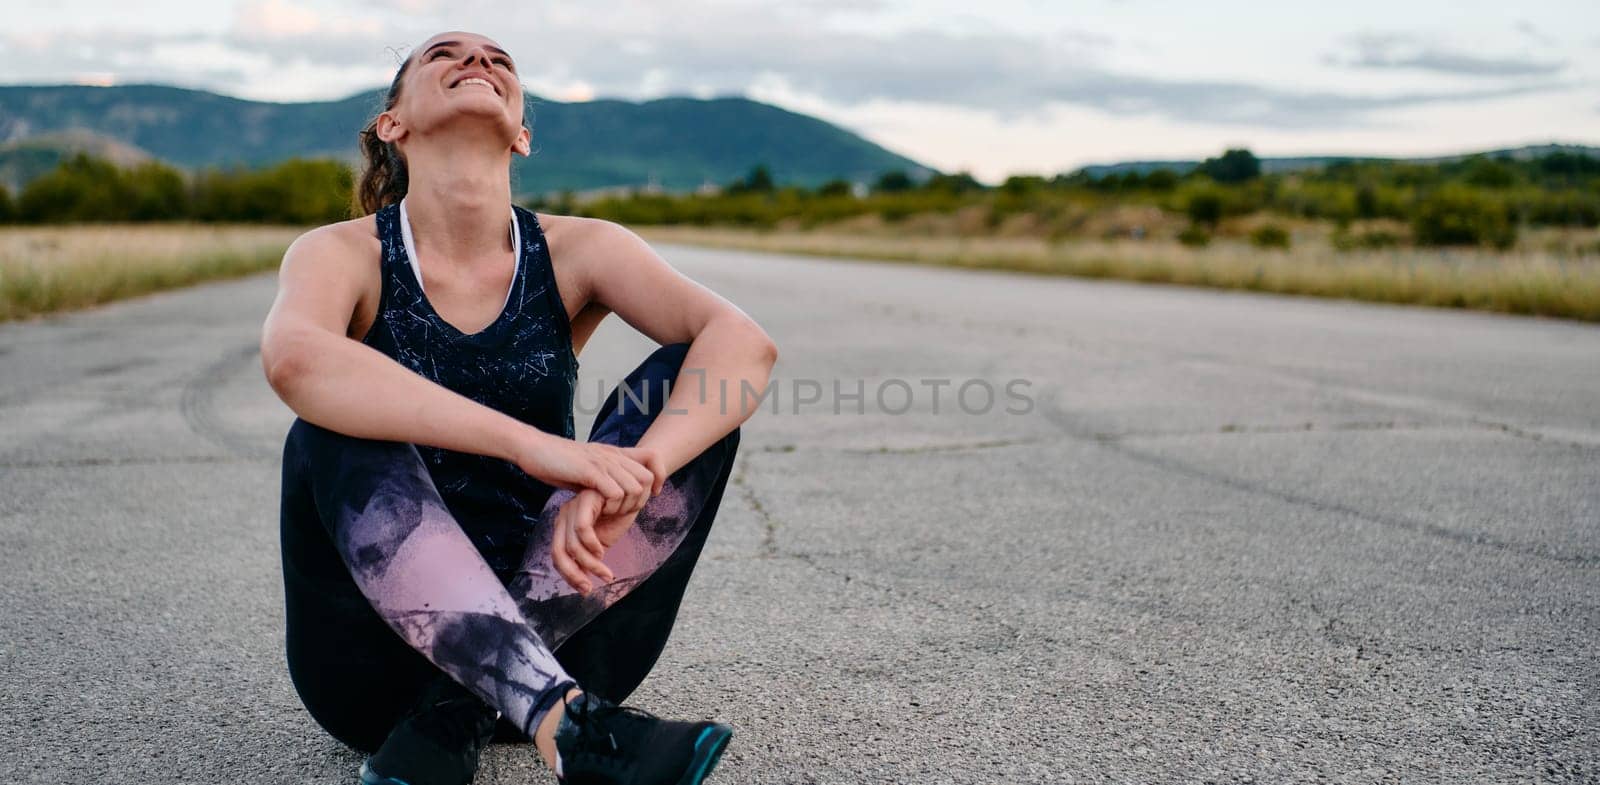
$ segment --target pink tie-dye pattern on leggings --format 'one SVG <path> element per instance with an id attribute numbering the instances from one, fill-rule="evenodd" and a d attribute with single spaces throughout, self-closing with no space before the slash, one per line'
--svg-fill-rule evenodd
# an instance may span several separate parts
<path id="1" fill-rule="evenodd" d="M 504 587 L 448 511 L 413 444 L 350 439 L 339 472 L 371 472 L 376 481 L 366 499 L 347 501 L 333 518 L 336 546 L 358 586 L 379 614 L 408 643 L 530 735 L 544 714 L 574 682 L 550 651 L 645 580 L 672 554 L 691 529 L 738 442 L 735 431 L 678 470 L 646 504 L 631 527 L 603 558 L 617 578 L 585 595 L 578 594 L 553 567 L 550 557 L 551 519 L 573 492 L 555 491 L 543 508 L 516 576 Z M 598 428 L 597 441 L 633 443 L 654 416 L 646 412 L 618 413 Z"/>
<path id="2" fill-rule="evenodd" d="M 541 523 L 519 570 L 509 587 L 526 617 L 532 621 L 542 640 L 555 648 L 650 576 L 680 546 L 703 506 L 708 492 L 722 468 L 722 456 L 714 454 L 720 443 L 668 479 L 660 493 L 650 499 L 638 514 L 633 525 L 606 553 L 602 560 L 615 576 L 614 580 L 596 585 L 588 595 L 579 594 L 553 566 L 550 553 L 554 517 L 560 506 L 576 494 L 558 489 L 544 507 Z"/>

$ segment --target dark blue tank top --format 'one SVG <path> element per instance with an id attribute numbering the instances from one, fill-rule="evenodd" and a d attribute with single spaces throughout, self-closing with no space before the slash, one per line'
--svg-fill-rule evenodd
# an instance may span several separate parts
<path id="1" fill-rule="evenodd" d="M 376 317 L 363 342 L 434 382 L 546 432 L 567 438 L 574 437 L 573 401 L 579 364 L 572 350 L 570 323 L 558 290 L 546 239 L 534 212 L 512 205 L 520 236 L 518 265 L 503 312 L 479 333 L 464 334 L 435 313 L 413 271 L 401 234 L 399 203 L 381 208 L 375 215 L 380 242 L 382 287 Z M 446 506 L 496 572 L 504 579 L 520 562 L 533 522 L 554 489 L 506 460 L 425 445 L 416 445 Z"/>

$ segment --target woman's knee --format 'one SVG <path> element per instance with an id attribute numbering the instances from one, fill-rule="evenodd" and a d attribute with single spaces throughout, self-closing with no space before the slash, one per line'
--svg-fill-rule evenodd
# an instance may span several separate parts
<path id="1" fill-rule="evenodd" d="M 351 436 L 297 418 L 290 428 L 286 438 L 283 472 L 285 493 L 293 492 L 307 494 L 326 527 L 346 507 L 362 509 L 371 498 L 381 492 L 398 492 L 418 499 L 439 502 L 429 472 L 415 445 L 407 442 L 371 439 Z"/>
<path id="2" fill-rule="evenodd" d="M 392 461 L 408 462 L 421 460 L 414 445 L 406 442 L 372 439 L 353 436 L 326 428 L 297 417 L 291 425 L 285 437 L 285 458 L 314 463 L 333 461 L 344 463 L 354 462 L 364 464 Z"/>

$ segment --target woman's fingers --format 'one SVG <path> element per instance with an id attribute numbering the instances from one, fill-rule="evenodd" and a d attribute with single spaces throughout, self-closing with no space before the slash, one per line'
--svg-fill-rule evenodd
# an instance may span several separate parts
<path id="1" fill-rule="evenodd" d="M 621 451 L 644 467 L 650 473 L 651 490 L 650 495 L 654 496 L 660 493 L 667 477 L 663 461 L 655 449 L 651 448 L 630 447 L 621 449 Z"/>
<path id="2" fill-rule="evenodd" d="M 651 478 L 648 470 L 632 459 L 618 451 L 615 457 L 614 467 L 619 474 L 616 478 L 625 491 L 624 496 L 612 510 L 607 510 L 607 514 L 621 514 L 639 509 L 648 498 L 651 485 Z"/>
<path id="3" fill-rule="evenodd" d="M 586 595 L 590 589 L 590 585 L 583 572 L 569 554 L 570 532 L 571 523 L 569 510 L 572 505 L 570 501 L 561 507 L 554 521 L 551 542 L 551 554 L 552 564 L 574 589 Z"/>
<path id="4" fill-rule="evenodd" d="M 614 478 L 609 466 L 604 460 L 596 459 L 589 477 L 589 485 L 605 499 L 608 504 L 623 497 L 624 491 L 621 485 Z"/>
<path id="5" fill-rule="evenodd" d="M 648 498 L 658 494 L 664 481 L 664 474 L 661 470 L 661 461 L 653 449 L 641 448 L 629 448 L 620 452 L 631 461 L 630 466 L 633 470 L 637 479 L 641 482 L 645 490 L 636 507 L 630 508 L 627 512 L 635 512 L 642 507 Z"/>
<path id="6" fill-rule="evenodd" d="M 651 496 L 659 492 L 665 479 L 660 460 L 652 450 L 639 448 L 621 448 L 601 443 L 586 443 L 588 466 L 581 487 L 591 488 L 599 494 L 604 504 L 598 512 L 608 515 L 625 514 L 640 511 Z"/>
<path id="7" fill-rule="evenodd" d="M 569 554 L 573 556 L 579 567 L 587 572 L 599 577 L 606 582 L 610 582 L 614 577 L 608 567 L 602 562 L 597 553 L 603 551 L 591 525 L 585 523 L 586 516 L 580 514 L 574 521 L 574 526 L 570 528 Z M 583 532 L 587 529 L 587 537 Z"/>

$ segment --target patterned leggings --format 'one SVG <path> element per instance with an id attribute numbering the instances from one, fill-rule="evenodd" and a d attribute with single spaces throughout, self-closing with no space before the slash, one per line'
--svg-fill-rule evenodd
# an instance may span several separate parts
<path id="1" fill-rule="evenodd" d="M 512 574 L 495 573 L 447 509 L 414 444 L 349 437 L 296 418 L 285 441 L 281 522 L 289 670 L 297 692 L 314 718 L 333 736 L 358 751 L 373 752 L 426 685 L 448 678 L 447 689 L 466 690 L 503 713 L 496 740 L 525 740 L 552 705 L 573 685 L 620 703 L 643 680 L 663 648 L 729 477 L 739 439 L 737 428 L 673 474 L 603 559 L 616 578 L 585 596 L 577 594 L 551 565 L 549 521 L 572 491 L 550 492 L 532 529 L 522 563 Z M 623 380 L 601 409 L 588 440 L 623 446 L 635 445 L 663 405 L 662 384 L 675 380 L 688 344 L 661 347 Z"/>

